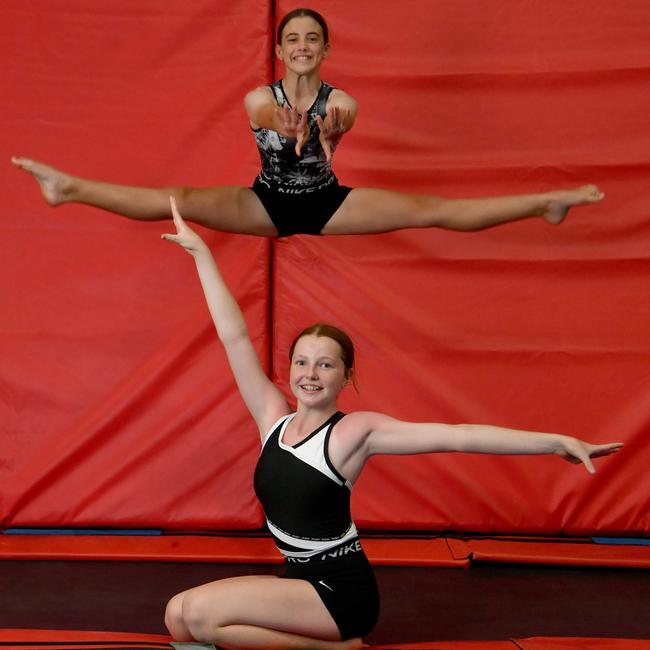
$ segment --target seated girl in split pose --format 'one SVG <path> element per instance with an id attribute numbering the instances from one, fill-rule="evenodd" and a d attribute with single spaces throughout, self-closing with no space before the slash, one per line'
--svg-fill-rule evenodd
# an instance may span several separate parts
<path id="1" fill-rule="evenodd" d="M 378 617 L 379 599 L 373 572 L 363 551 L 350 512 L 350 491 L 368 459 L 375 454 L 412 454 L 442 452 L 470 452 L 490 454 L 554 454 L 573 463 L 583 463 L 589 472 L 595 472 L 591 459 L 617 452 L 622 443 L 593 444 L 565 435 L 520 431 L 485 425 L 458 425 L 404 422 L 378 412 L 339 413 L 336 396 L 353 377 L 354 349 L 348 336 L 336 327 L 320 323 L 307 328 L 296 337 L 290 350 L 290 387 L 297 404 L 295 411 L 263 371 L 250 340 L 242 313 L 224 282 L 206 243 L 182 220 L 172 198 L 172 211 L 177 234 L 164 234 L 163 238 L 177 243 L 193 255 L 206 300 L 244 402 L 258 426 L 262 448 L 254 476 L 254 487 L 263 507 L 269 529 L 286 562 L 283 576 L 250 576 L 225 579 L 184 591 L 169 600 L 165 621 L 175 640 L 213 643 L 223 648 L 308 649 L 342 649 L 362 647 L 361 638 L 372 630 Z"/>
<path id="2" fill-rule="evenodd" d="M 320 67 L 329 50 L 328 27 L 322 16 L 313 10 L 298 9 L 286 15 L 278 26 L 276 53 L 285 66 L 285 77 L 271 85 L 254 89 L 245 97 L 245 106 L 261 157 L 261 171 L 251 187 L 218 187 L 208 188 L 174 187 L 154 189 L 111 184 L 73 176 L 41 163 L 25 158 L 12 158 L 13 164 L 35 176 L 47 202 L 54 205 L 72 201 L 88 204 L 135 219 L 152 220 L 168 218 L 168 196 L 173 194 L 186 219 L 216 230 L 274 237 L 301 233 L 326 235 L 376 233 L 408 228 L 440 227 L 457 230 L 475 230 L 531 216 L 540 216 L 553 224 L 559 224 L 572 206 L 595 203 L 604 196 L 594 185 L 535 194 L 489 198 L 448 200 L 440 197 L 411 195 L 379 189 L 345 187 L 339 184 L 331 168 L 332 155 L 343 135 L 353 127 L 358 105 L 350 95 L 321 81 Z"/>

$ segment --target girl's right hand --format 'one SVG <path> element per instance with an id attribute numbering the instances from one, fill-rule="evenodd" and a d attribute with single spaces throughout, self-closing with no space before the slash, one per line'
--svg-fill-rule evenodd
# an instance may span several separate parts
<path id="1" fill-rule="evenodd" d="M 300 115 L 295 107 L 289 109 L 287 105 L 280 107 L 276 107 L 276 115 L 280 126 L 279 131 L 283 136 L 296 139 L 295 151 L 297 156 L 301 158 L 302 152 L 302 148 L 308 139 L 310 134 L 307 110 Z"/>
<path id="2" fill-rule="evenodd" d="M 189 253 L 193 255 L 199 252 L 208 250 L 207 246 L 201 237 L 188 226 L 180 214 L 178 210 L 175 198 L 170 195 L 170 200 L 171 208 L 174 224 L 176 228 L 176 234 L 161 234 L 162 239 L 174 242 L 180 245 Z"/>

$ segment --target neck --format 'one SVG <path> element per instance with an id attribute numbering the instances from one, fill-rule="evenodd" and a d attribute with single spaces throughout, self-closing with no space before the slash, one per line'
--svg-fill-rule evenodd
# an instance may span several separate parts
<path id="1" fill-rule="evenodd" d="M 334 403 L 322 409 L 316 409 L 305 407 L 298 403 L 295 415 L 291 424 L 294 430 L 298 432 L 304 433 L 313 431 L 321 425 L 337 412 L 337 405 Z"/>
<path id="2" fill-rule="evenodd" d="M 321 84 L 320 76 L 317 72 L 310 75 L 299 75 L 288 71 L 282 80 L 282 84 L 284 91 L 292 105 L 296 107 L 300 111 L 307 109 L 314 101 L 319 91 Z"/>

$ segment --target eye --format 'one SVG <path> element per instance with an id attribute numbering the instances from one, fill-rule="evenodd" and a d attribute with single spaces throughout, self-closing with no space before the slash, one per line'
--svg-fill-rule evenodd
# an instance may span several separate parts
<path id="1" fill-rule="evenodd" d="M 325 368 L 331 368 L 332 366 L 332 364 L 328 362 L 322 362 L 320 365 Z"/>

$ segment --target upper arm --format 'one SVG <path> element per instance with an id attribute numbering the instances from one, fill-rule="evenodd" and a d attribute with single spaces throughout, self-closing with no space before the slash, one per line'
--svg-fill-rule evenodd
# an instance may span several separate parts
<path id="1" fill-rule="evenodd" d="M 291 410 L 284 396 L 277 386 L 272 382 L 262 369 L 258 356 L 249 337 L 246 335 L 224 343 L 230 366 L 237 384 L 240 393 L 248 409 L 255 421 L 262 437 L 266 434 L 273 423 L 283 415 L 288 414 Z"/>
<path id="2" fill-rule="evenodd" d="M 413 454 L 458 451 L 462 438 L 462 426 L 434 423 L 421 423 L 402 421 L 383 414 L 378 414 L 367 434 L 367 446 L 369 455 L 382 454 Z"/>
<path id="3" fill-rule="evenodd" d="M 247 93 L 244 99 L 244 105 L 252 128 L 272 128 L 272 119 L 277 105 L 272 90 L 267 86 L 261 86 Z"/>
<path id="4" fill-rule="evenodd" d="M 377 412 L 356 412 L 348 415 L 339 422 L 334 429 L 329 448 L 330 459 L 341 474 L 351 482 L 355 481 L 369 457 L 378 454 L 413 454 L 442 451 L 452 451 L 456 449 L 457 431 L 455 426 L 441 424 L 405 422 Z"/>

